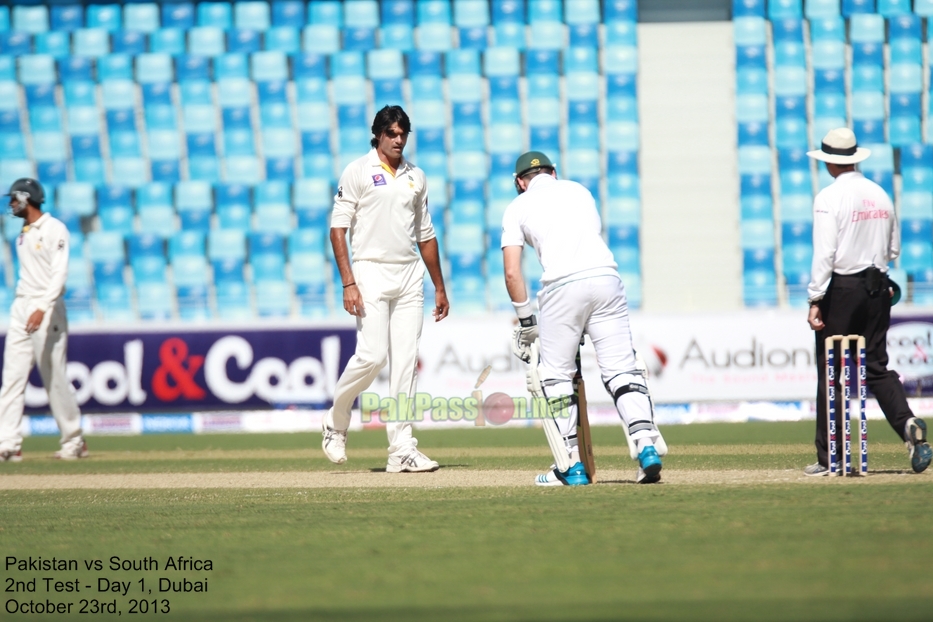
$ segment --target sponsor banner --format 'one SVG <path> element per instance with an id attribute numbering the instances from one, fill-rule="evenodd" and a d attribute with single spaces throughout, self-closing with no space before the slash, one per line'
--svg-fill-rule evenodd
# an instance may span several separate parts
<path id="1" fill-rule="evenodd" d="M 355 330 L 351 327 L 311 327 L 291 326 L 286 329 L 258 330 L 194 330 L 188 327 L 144 332 L 77 332 L 69 335 L 69 359 L 67 371 L 83 413 L 130 412 L 166 413 L 217 410 L 271 408 L 297 404 L 318 407 L 330 406 L 337 378 L 355 349 Z M 48 396 L 34 368 L 26 389 L 26 404 L 28 412 L 48 412 Z M 154 419 L 151 425 L 158 427 L 168 423 Z"/>
<path id="2" fill-rule="evenodd" d="M 787 312 L 773 311 L 707 315 L 698 314 L 669 316 L 633 314 L 631 321 L 635 346 L 649 367 L 652 399 L 659 404 L 691 403 L 701 401 L 797 401 L 814 398 L 816 382 L 813 334 L 799 310 Z M 500 391 L 513 396 L 527 395 L 525 384 L 525 365 L 511 354 L 510 339 L 515 317 L 508 314 L 474 319 L 449 318 L 441 323 L 427 322 L 423 331 L 418 389 L 439 396 L 470 395 L 479 374 L 488 364 L 493 371 L 481 387 L 485 393 Z M 587 399 L 592 404 L 612 404 L 603 386 L 592 343 L 588 339 L 581 351 L 584 377 L 587 381 Z M 387 378 L 381 377 L 376 392 L 387 392 Z"/>
<path id="3" fill-rule="evenodd" d="M 914 316 L 910 317 L 893 317 L 887 336 L 887 351 L 889 358 L 889 368 L 898 372 L 909 396 L 933 396 L 933 316 Z"/>
<path id="4" fill-rule="evenodd" d="M 649 368 L 649 387 L 655 404 L 687 404 L 701 402 L 767 402 L 788 403 L 810 401 L 815 397 L 817 377 L 814 334 L 806 322 L 806 309 L 752 310 L 718 314 L 687 314 L 669 315 L 633 313 L 631 319 L 634 346 Z M 491 366 L 491 373 L 480 388 L 486 395 L 500 391 L 512 396 L 526 396 L 525 365 L 510 353 L 510 335 L 516 321 L 511 313 L 470 319 L 450 318 L 438 323 L 426 321 L 421 342 L 418 390 L 438 397 L 469 396 L 484 367 Z M 901 374 L 911 396 L 933 395 L 933 317 L 915 316 L 894 317 L 888 336 L 890 366 Z M 612 403 L 603 387 L 593 345 L 588 341 L 581 351 L 588 402 L 597 405 Z M 382 395 L 388 395 L 388 376 L 385 369 L 371 390 Z"/>

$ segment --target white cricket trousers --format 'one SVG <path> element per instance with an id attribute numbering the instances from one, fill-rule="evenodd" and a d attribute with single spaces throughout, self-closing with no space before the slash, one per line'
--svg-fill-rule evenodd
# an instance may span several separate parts
<path id="1" fill-rule="evenodd" d="M 636 372 L 636 364 L 624 287 L 619 277 L 608 275 L 572 281 L 538 294 L 540 359 L 539 374 L 549 398 L 572 394 L 572 380 L 576 372 L 576 357 L 583 332 L 589 335 L 595 349 L 602 379 L 604 383 L 620 374 Z M 570 417 L 556 418 L 562 436 L 575 434 L 577 410 L 575 406 L 570 409 Z M 619 413 L 626 419 L 627 413 Z"/>
<path id="2" fill-rule="evenodd" d="M 29 298 L 17 296 L 12 306 L 9 326 L 5 341 L 2 380 L 0 391 L 0 450 L 20 451 L 22 442 L 21 425 L 24 412 L 26 383 L 33 366 L 37 361 L 41 378 L 49 397 L 49 406 L 60 430 L 62 447 L 78 446 L 83 442 L 80 425 L 81 413 L 66 373 L 68 328 L 64 302 L 60 297 L 45 314 L 42 322 L 37 330 L 31 334 L 26 332 L 26 324 L 29 317 L 36 309 L 34 301 Z"/>
<path id="3" fill-rule="evenodd" d="M 423 264 L 419 260 L 406 264 L 400 264 L 359 261 L 353 263 L 353 274 L 362 296 L 364 307 L 363 317 L 357 317 L 357 344 L 355 352 L 336 384 L 333 409 L 325 416 L 324 424 L 334 429 L 344 431 L 349 427 L 352 406 L 357 397 L 371 385 L 388 361 L 390 376 L 390 397 L 397 397 L 402 394 L 413 399 L 416 391 L 418 351 L 423 322 Z M 390 455 L 404 456 L 417 445 L 410 422 L 388 422 L 386 426 Z"/>

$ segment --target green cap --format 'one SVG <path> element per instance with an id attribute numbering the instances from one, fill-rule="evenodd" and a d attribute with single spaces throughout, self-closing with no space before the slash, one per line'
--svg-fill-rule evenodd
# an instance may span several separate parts
<path id="1" fill-rule="evenodd" d="M 515 173 L 516 177 L 520 177 L 532 169 L 542 167 L 547 167 L 554 168 L 554 166 L 548 157 L 544 153 L 537 151 L 529 151 L 520 156 L 516 163 Z"/>

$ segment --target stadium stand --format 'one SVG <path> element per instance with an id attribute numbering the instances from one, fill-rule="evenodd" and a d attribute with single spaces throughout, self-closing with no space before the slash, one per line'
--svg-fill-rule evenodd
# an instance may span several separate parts
<path id="1" fill-rule="evenodd" d="M 415 129 L 406 154 L 426 171 L 453 304 L 465 312 L 511 308 L 502 283 L 498 231 L 503 209 L 514 196 L 511 174 L 516 157 L 529 147 L 548 151 L 562 174 L 589 186 L 604 212 L 606 234 L 623 270 L 632 306 L 640 304 L 636 4 L 633 0 L 349 0 L 343 1 L 249 0 L 237 2 L 18 5 L 0 10 L 0 186 L 26 175 L 38 175 L 48 190 L 51 211 L 70 227 L 74 242 L 68 301 L 74 321 L 230 318 L 293 315 L 325 317 L 342 308 L 326 244 L 327 222 L 337 177 L 345 164 L 366 152 L 374 110 L 393 102 L 408 109 Z M 16 237 L 17 222 L 4 219 L 4 239 Z M 604 182 L 607 158 L 623 172 Z M 12 278 L 0 286 L 0 306 L 10 296 Z M 527 277 L 540 277 L 531 261 Z"/>
<path id="2" fill-rule="evenodd" d="M 864 174 L 879 183 L 893 199 L 901 221 L 903 253 L 894 270 L 895 279 L 909 286 L 909 300 L 920 305 L 933 302 L 933 175 L 933 133 L 930 121 L 930 96 L 929 47 L 923 39 L 924 21 L 933 15 L 930 2 L 891 0 L 734 0 L 733 7 L 736 54 L 736 116 L 740 174 L 741 218 L 746 305 L 805 304 L 812 249 L 812 200 L 815 192 L 832 182 L 825 170 L 809 161 L 804 152 L 817 147 L 829 128 L 851 126 L 862 145 L 871 148 L 874 155 L 860 166 Z"/>

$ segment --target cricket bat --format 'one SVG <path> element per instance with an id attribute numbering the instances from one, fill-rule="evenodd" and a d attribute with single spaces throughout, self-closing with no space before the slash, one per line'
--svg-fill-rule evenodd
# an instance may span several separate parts
<path id="1" fill-rule="evenodd" d="M 577 430 L 579 453 L 588 477 L 591 483 L 596 483 L 596 469 L 588 417 L 584 382 L 580 364 L 580 354 L 578 349 L 577 358 L 577 372 L 573 381 L 574 391 L 577 398 L 578 412 Z"/>

